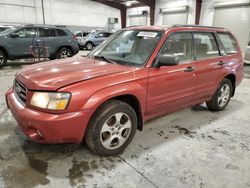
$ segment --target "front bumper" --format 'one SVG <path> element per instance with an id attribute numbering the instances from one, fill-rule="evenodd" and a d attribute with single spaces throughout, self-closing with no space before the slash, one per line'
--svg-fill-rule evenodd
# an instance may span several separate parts
<path id="1" fill-rule="evenodd" d="M 83 111 L 73 112 L 61 114 L 51 114 L 31 109 L 24 106 L 18 101 L 14 94 L 11 88 L 6 94 L 6 99 L 7 105 L 17 122 L 19 126 L 26 136 L 35 142 L 52 144 L 59 143 L 81 143 L 89 120 L 91 115 L 91 111 Z"/>

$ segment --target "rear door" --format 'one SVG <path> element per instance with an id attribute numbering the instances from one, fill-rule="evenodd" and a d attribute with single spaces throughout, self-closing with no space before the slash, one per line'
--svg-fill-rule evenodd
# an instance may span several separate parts
<path id="1" fill-rule="evenodd" d="M 195 57 L 197 64 L 197 73 L 196 94 L 195 100 L 198 101 L 204 101 L 208 99 L 213 95 L 216 90 L 218 86 L 218 80 L 220 80 L 222 73 L 223 65 L 224 61 L 224 57 L 220 54 L 217 41 L 216 40 L 214 33 L 210 32 L 194 32 L 193 35 L 194 41 Z"/>
<path id="2" fill-rule="evenodd" d="M 224 72 L 222 75 L 222 76 L 228 73 L 228 70 L 234 71 L 236 74 L 236 81 L 240 81 L 242 78 L 242 74 L 237 74 L 237 72 L 240 72 L 243 67 L 243 58 L 241 53 L 240 46 L 237 45 L 236 40 L 231 33 L 225 32 L 217 32 L 218 40 L 222 44 L 225 56 L 224 54 L 223 64 L 222 67 L 224 67 Z"/>
<path id="3" fill-rule="evenodd" d="M 57 31 L 53 28 L 39 28 L 38 37 L 39 35 L 41 44 L 43 44 L 48 48 L 49 54 L 47 55 L 51 55 L 50 54 L 55 52 L 59 42 L 58 39 L 56 32 Z"/>
<path id="4" fill-rule="evenodd" d="M 167 113 L 174 111 L 179 108 L 183 107 L 188 106 L 193 103 L 194 98 L 195 94 L 196 72 L 196 64 L 193 59 L 192 36 L 191 32 L 181 32 L 179 33 L 175 33 L 170 35 L 166 41 L 160 53 L 160 55 L 164 54 L 178 56 L 180 60 L 180 64 L 173 66 L 164 66 L 157 68 L 150 68 L 149 73 L 148 87 L 147 98 L 147 112 L 149 116 L 155 116 Z"/>

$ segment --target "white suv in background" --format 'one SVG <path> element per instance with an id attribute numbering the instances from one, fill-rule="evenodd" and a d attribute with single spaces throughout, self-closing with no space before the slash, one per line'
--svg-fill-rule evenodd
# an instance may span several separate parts
<path id="1" fill-rule="evenodd" d="M 249 42 L 245 52 L 245 56 L 244 60 L 245 64 L 250 64 L 250 40 Z"/>

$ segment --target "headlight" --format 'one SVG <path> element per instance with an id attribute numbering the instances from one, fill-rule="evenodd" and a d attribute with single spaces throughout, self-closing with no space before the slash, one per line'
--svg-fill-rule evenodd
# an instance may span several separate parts
<path id="1" fill-rule="evenodd" d="M 56 110 L 63 110 L 66 108 L 70 98 L 71 94 L 69 93 L 61 93 L 43 92 L 34 92 L 32 97 L 31 100 L 30 104 L 36 107 L 43 108 L 43 109 Z"/>

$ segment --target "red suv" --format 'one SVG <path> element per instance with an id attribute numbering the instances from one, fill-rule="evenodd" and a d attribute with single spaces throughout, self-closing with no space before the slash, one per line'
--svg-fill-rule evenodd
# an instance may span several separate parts
<path id="1" fill-rule="evenodd" d="M 239 45 L 232 33 L 225 29 L 221 28 L 184 25 L 177 25 L 172 27 L 131 27 L 118 31 L 94 50 L 86 57 L 79 60 L 67 59 L 37 64 L 26 67 L 17 74 L 13 86 L 6 94 L 7 105 L 23 131 L 28 137 L 37 142 L 44 143 L 80 143 L 84 140 L 89 148 L 94 152 L 103 155 L 112 155 L 120 153 L 132 141 L 137 129 L 142 131 L 144 122 L 150 119 L 182 109 L 199 103 L 206 102 L 208 108 L 213 111 L 219 111 L 224 109 L 234 95 L 236 86 L 243 80 L 243 60 Z"/>

